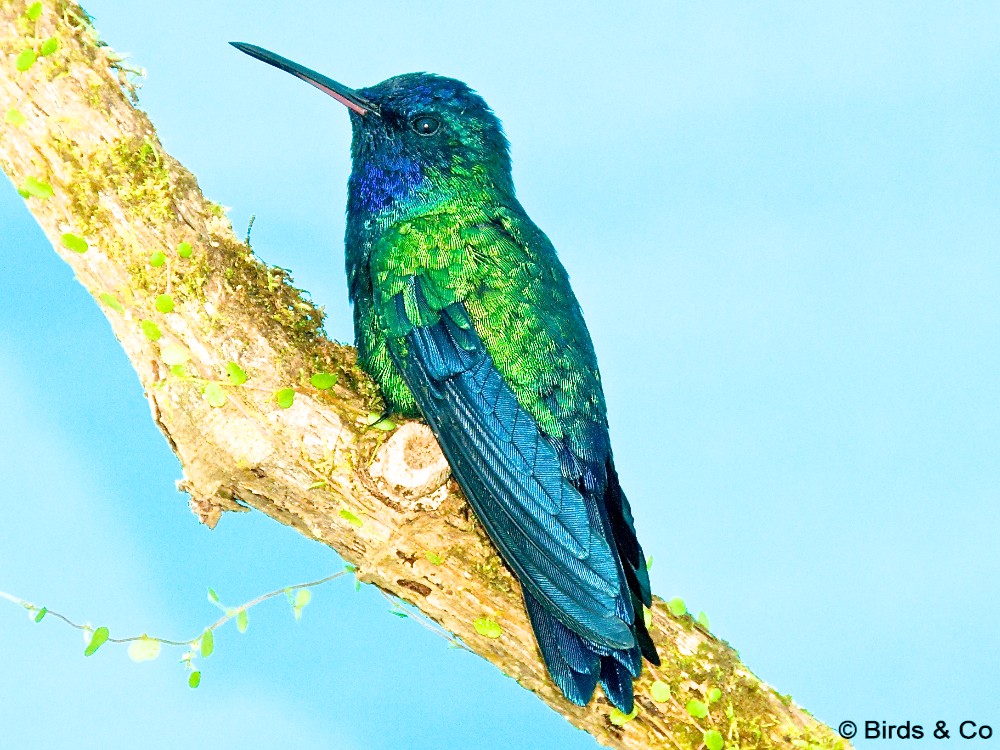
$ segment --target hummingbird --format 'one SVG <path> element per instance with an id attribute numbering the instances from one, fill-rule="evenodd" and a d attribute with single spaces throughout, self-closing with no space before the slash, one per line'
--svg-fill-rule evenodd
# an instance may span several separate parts
<path id="1" fill-rule="evenodd" d="M 430 425 L 473 511 L 520 584 L 526 609 L 548 674 L 570 702 L 583 706 L 590 701 L 599 681 L 609 702 L 627 715 L 634 709 L 633 681 L 640 676 L 643 658 L 658 666 L 660 660 L 645 624 L 643 606 L 652 606 L 648 569 L 612 456 L 604 394 L 592 341 L 565 269 L 546 235 L 533 223 L 515 196 L 508 142 L 498 118 L 480 95 L 460 80 L 427 73 L 400 74 L 372 86 L 356 90 L 256 45 L 232 42 L 238 50 L 311 84 L 348 107 L 352 130 L 345 241 L 347 275 L 359 362 L 378 385 L 389 413 L 422 418 Z"/>

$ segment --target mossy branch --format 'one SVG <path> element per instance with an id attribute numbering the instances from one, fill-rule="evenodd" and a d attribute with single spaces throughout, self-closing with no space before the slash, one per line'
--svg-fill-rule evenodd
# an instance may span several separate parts
<path id="1" fill-rule="evenodd" d="M 514 580 L 467 508 L 428 429 L 417 423 L 370 425 L 381 406 L 371 381 L 356 367 L 354 351 L 321 335 L 322 314 L 292 286 L 285 271 L 263 265 L 235 235 L 219 207 L 203 197 L 194 177 L 164 151 L 147 116 L 133 106 L 132 72 L 98 38 L 81 7 L 63 0 L 47 0 L 42 4 L 0 0 L 0 160 L 57 251 L 96 300 L 144 386 L 153 417 L 181 462 L 192 509 L 204 523 L 214 527 L 223 512 L 256 509 L 331 547 L 356 568 L 360 579 L 410 603 L 604 745 L 620 748 L 711 748 L 835 747 L 844 744 L 825 726 L 749 673 L 732 649 L 685 614 L 672 614 L 658 598 L 648 616 L 664 666 L 645 672 L 637 684 L 636 716 L 617 716 L 600 694 L 584 709 L 567 703 L 546 676 Z"/>

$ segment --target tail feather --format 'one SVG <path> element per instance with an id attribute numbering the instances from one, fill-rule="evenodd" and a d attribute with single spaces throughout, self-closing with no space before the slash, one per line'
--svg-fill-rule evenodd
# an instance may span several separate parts
<path id="1" fill-rule="evenodd" d="M 523 593 L 526 607 L 536 638 L 549 674 L 568 700 L 582 707 L 588 703 L 596 687 L 600 673 L 600 657 L 587 649 L 586 644 L 580 636 L 567 628 L 553 616 L 525 589 Z"/>
<path id="2" fill-rule="evenodd" d="M 614 649 L 591 641 L 566 627 L 529 593 L 523 589 L 526 608 L 545 664 L 554 682 L 571 702 L 582 706 L 588 704 L 599 681 L 610 703 L 625 713 L 631 713 L 633 706 L 633 679 L 639 676 L 642 658 L 638 647 L 627 649 Z"/>
<path id="3" fill-rule="evenodd" d="M 633 680 L 639 674 L 632 674 L 628 668 L 616 657 L 601 657 L 600 682 L 607 698 L 613 705 L 625 714 L 631 713 L 634 707 Z"/>

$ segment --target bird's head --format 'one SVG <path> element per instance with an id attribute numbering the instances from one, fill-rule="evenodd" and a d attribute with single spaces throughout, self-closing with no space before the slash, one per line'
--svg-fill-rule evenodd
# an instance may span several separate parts
<path id="1" fill-rule="evenodd" d="M 513 197 L 508 143 L 499 121 L 482 97 L 460 80 L 424 73 L 397 75 L 373 86 L 355 90 L 278 55 L 253 45 L 233 43 L 239 50 L 306 81 L 341 102 L 349 109 L 353 129 L 351 190 L 354 207 L 367 212 L 398 211 L 405 205 L 432 203 L 473 190 L 491 190 Z"/>

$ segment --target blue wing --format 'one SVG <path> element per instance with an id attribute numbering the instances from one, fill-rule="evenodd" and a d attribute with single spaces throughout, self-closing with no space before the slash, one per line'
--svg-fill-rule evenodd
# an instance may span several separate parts
<path id="1" fill-rule="evenodd" d="M 593 436 L 590 460 L 579 459 L 566 445 L 542 433 L 533 417 L 519 403 L 497 368 L 460 302 L 435 310 L 419 276 L 414 276 L 392 302 L 395 330 L 406 333 L 389 341 L 389 352 L 434 431 L 458 481 L 481 522 L 522 585 L 527 609 L 549 671 L 568 698 L 582 705 L 588 701 L 599 679 L 614 704 L 628 713 L 632 705 L 632 678 L 639 675 L 641 652 L 658 662 L 637 610 L 641 601 L 649 604 L 649 588 L 635 535 L 627 504 L 618 487 L 604 430 Z"/>

